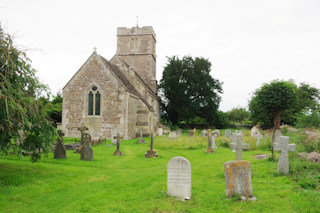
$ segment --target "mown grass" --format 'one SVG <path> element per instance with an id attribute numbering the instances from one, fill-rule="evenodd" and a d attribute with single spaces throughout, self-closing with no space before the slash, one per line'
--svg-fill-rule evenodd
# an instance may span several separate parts
<path id="1" fill-rule="evenodd" d="M 109 147 L 104 144 L 94 147 L 94 161 L 90 162 L 80 161 L 80 155 L 67 150 L 67 159 L 53 159 L 53 153 L 49 154 L 48 158 L 42 158 L 38 163 L 31 163 L 29 157 L 19 160 L 13 156 L 0 156 L 0 212 L 319 212 L 320 206 L 320 192 L 312 187 L 302 187 L 300 178 L 308 178 L 305 176 L 293 175 L 305 172 L 307 163 L 296 158 L 296 154 L 291 154 L 290 165 L 291 174 L 287 177 L 276 174 L 277 161 L 259 160 L 254 159 L 254 154 L 269 153 L 269 151 L 257 149 L 243 153 L 243 159 L 251 161 L 252 173 L 253 192 L 258 201 L 244 202 L 240 201 L 236 198 L 229 198 L 225 197 L 224 162 L 235 159 L 235 154 L 228 148 L 219 146 L 214 154 L 204 153 L 207 146 L 207 138 L 202 138 L 198 136 L 189 138 L 185 135 L 176 139 L 170 139 L 166 136 L 156 137 L 154 146 L 160 157 L 153 159 L 144 158 L 144 154 L 149 148 L 150 139 L 146 138 L 147 144 L 138 144 L 136 139 L 122 142 L 121 150 L 124 154 L 123 158 L 112 155 L 116 148 L 115 146 Z M 189 160 L 192 166 L 192 196 L 190 201 L 182 202 L 166 195 L 166 167 L 169 160 L 176 156 L 183 156 Z M 220 146 L 229 140 L 222 135 L 217 141 Z M 320 168 L 313 164 L 306 168 L 319 172 Z M 244 133 L 244 141 L 248 138 L 253 141 L 245 130 Z M 261 142 L 267 144 L 269 139 L 265 137 Z M 276 157 L 280 156 L 277 152 Z"/>

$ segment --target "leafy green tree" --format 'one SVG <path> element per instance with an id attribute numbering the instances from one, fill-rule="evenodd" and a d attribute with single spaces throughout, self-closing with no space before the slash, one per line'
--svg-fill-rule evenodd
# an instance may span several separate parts
<path id="1" fill-rule="evenodd" d="M 42 110 L 42 103 L 37 99 L 42 93 L 47 91 L 47 87 L 40 83 L 38 79 L 35 75 L 35 70 L 31 68 L 30 60 L 27 58 L 26 53 L 14 47 L 12 40 L 8 34 L 6 34 L 0 27 L 0 151 L 7 152 L 9 148 L 14 148 L 18 153 L 31 152 L 32 154 L 32 160 L 36 160 L 40 158 L 40 153 L 49 151 L 54 131 L 53 127 L 46 118 Z"/>
<path id="2" fill-rule="evenodd" d="M 171 57 L 168 57 L 168 62 L 164 69 L 162 78 L 160 82 L 160 94 L 162 99 L 162 103 L 161 107 L 162 111 L 162 115 L 172 122 L 175 125 L 183 121 L 188 123 L 188 122 L 197 117 L 205 119 L 207 123 L 213 124 L 217 125 L 218 119 L 217 112 L 221 98 L 218 93 L 222 93 L 222 83 L 215 79 L 210 75 L 211 67 L 211 63 L 206 59 L 202 58 L 186 56 L 181 59 L 175 56 Z"/>
<path id="3" fill-rule="evenodd" d="M 265 84 L 260 88 L 255 91 L 252 98 L 249 103 L 249 109 L 252 115 L 253 120 L 257 122 L 262 121 L 268 121 L 264 124 L 270 124 L 273 120 L 274 129 L 280 129 L 280 116 L 283 111 L 293 109 L 296 105 L 298 100 L 296 92 L 297 90 L 296 85 L 292 82 L 286 81 L 275 80 L 268 84 Z"/>
<path id="4" fill-rule="evenodd" d="M 236 122 L 241 123 L 246 120 L 249 120 L 250 114 L 250 113 L 247 109 L 240 107 L 236 107 L 238 108 L 234 108 L 228 113 L 229 115 L 229 119 L 232 121 Z"/>
<path id="5" fill-rule="evenodd" d="M 52 96 L 48 94 L 47 97 L 40 97 L 39 99 L 41 100 L 43 107 L 43 111 L 49 121 L 54 122 L 52 123 L 56 126 L 57 123 L 61 123 L 62 117 L 62 97 L 61 92 L 58 92 L 57 95 L 52 97 Z"/>

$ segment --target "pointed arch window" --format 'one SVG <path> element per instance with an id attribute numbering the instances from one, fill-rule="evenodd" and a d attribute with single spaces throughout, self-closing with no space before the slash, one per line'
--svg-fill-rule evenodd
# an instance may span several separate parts
<path id="1" fill-rule="evenodd" d="M 96 86 L 92 86 L 88 94 L 88 115 L 90 116 L 94 116 L 92 115 L 98 116 L 100 115 L 101 99 L 101 95 L 97 87 Z"/>

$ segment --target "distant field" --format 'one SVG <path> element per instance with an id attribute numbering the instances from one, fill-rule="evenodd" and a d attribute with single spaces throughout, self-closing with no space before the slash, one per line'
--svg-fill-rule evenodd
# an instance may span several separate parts
<path id="1" fill-rule="evenodd" d="M 153 159 L 144 158 L 144 153 L 149 149 L 150 139 L 146 138 L 147 144 L 138 144 L 136 139 L 122 142 L 121 150 L 125 156 L 117 157 L 112 155 L 116 148 L 115 146 L 107 147 L 105 144 L 93 147 L 94 151 L 94 161 L 90 162 L 80 161 L 80 155 L 67 150 L 67 159 L 53 159 L 53 153 L 49 154 L 48 158 L 43 157 L 38 163 L 31 163 L 28 157 L 21 160 L 14 156 L 0 156 L 0 212 L 157 212 L 320 212 L 320 191 L 313 185 L 316 181 L 320 181 L 320 166 L 304 162 L 297 158 L 297 153 L 290 153 L 291 172 L 290 176 L 281 176 L 276 173 L 277 161 L 263 160 L 254 159 L 254 154 L 268 153 L 268 143 L 272 140 L 265 136 L 261 142 L 263 150 L 258 149 L 244 152 L 242 158 L 251 162 L 252 173 L 253 193 L 258 201 L 244 202 L 240 201 L 236 198 L 225 198 L 224 162 L 235 160 L 235 153 L 223 146 L 230 141 L 223 137 L 217 139 L 218 148 L 215 154 L 204 153 L 207 146 L 207 138 L 197 136 L 193 138 L 186 137 L 186 133 L 178 139 L 170 140 L 167 136 L 155 137 L 154 147 L 160 157 Z M 176 156 L 183 156 L 190 161 L 192 168 L 192 196 L 190 201 L 182 202 L 166 195 L 166 167 L 169 160 Z M 256 140 L 248 136 L 249 132 L 245 131 L 244 141 L 254 144 Z M 300 140 L 297 133 L 291 136 L 292 141 Z"/>

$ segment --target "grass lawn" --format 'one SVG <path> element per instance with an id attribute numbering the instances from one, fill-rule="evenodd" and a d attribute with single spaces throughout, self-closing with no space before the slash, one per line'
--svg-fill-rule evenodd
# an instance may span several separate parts
<path id="1" fill-rule="evenodd" d="M 152 212 L 320 212 L 320 191 L 313 189 L 304 189 L 290 176 L 281 176 L 276 173 L 277 161 L 261 160 L 256 160 L 253 155 L 270 152 L 263 150 L 245 151 L 242 158 L 251 162 L 253 193 L 258 201 L 243 202 L 236 198 L 229 198 L 225 196 L 224 162 L 235 160 L 235 154 L 228 148 L 219 145 L 215 154 L 206 154 L 207 139 L 198 137 L 190 138 L 185 135 L 175 140 L 170 140 L 167 136 L 155 137 L 155 148 L 160 157 L 153 159 L 144 158 L 144 154 L 149 148 L 150 140 L 146 138 L 147 144 L 138 144 L 136 139 L 122 142 L 121 149 L 124 155 L 123 157 L 113 156 L 116 146 L 108 147 L 105 144 L 93 147 L 94 151 L 94 161 L 90 162 L 80 161 L 80 155 L 67 150 L 67 159 L 53 159 L 53 153 L 49 154 L 48 158 L 43 157 L 39 162 L 31 163 L 28 157 L 21 160 L 14 156 L 0 156 L 0 212 Z M 190 201 L 182 202 L 166 195 L 166 167 L 169 160 L 176 156 L 183 156 L 190 161 L 192 168 L 192 196 Z"/>

